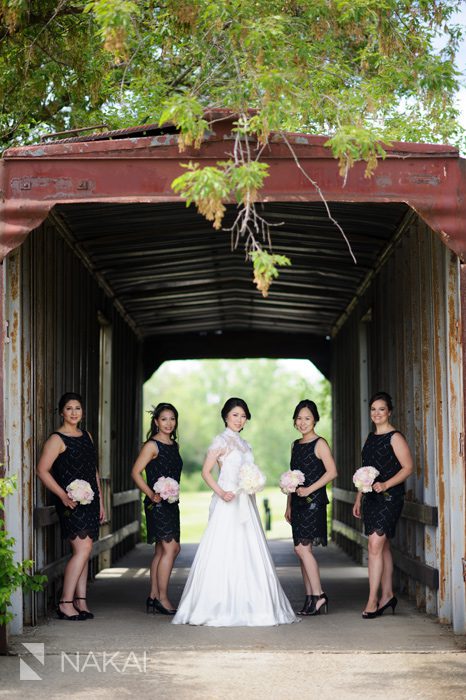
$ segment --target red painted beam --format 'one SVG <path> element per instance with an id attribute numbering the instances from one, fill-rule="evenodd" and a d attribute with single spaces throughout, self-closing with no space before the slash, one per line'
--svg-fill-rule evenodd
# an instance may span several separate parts
<path id="1" fill-rule="evenodd" d="M 129 137 L 117 140 L 55 143 L 8 149 L 0 162 L 0 258 L 22 243 L 26 236 L 43 221 L 54 204 L 83 202 L 154 203 L 180 200 L 171 189 L 171 182 L 183 171 L 180 164 L 195 160 L 209 166 L 225 158 L 232 149 L 231 120 L 215 124 L 215 133 L 208 134 L 200 150 L 189 149 L 182 154 L 178 151 L 177 134 Z M 316 182 L 327 201 L 360 202 L 407 202 L 462 260 L 466 259 L 466 162 L 452 146 L 396 143 L 388 147 L 386 160 L 380 160 L 372 178 L 364 177 L 365 163 L 357 163 L 350 172 L 345 185 L 338 171 L 338 164 L 324 145 L 328 138 L 299 134 L 286 134 L 306 175 Z M 321 195 L 297 166 L 287 145 L 277 134 L 263 153 L 262 160 L 270 165 L 270 172 L 261 195 L 263 201 L 318 201 Z"/>

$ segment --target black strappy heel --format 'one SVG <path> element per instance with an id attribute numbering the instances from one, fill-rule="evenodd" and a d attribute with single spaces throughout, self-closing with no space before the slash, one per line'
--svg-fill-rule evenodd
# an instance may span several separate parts
<path id="1" fill-rule="evenodd" d="M 310 616 L 320 615 L 322 610 L 324 614 L 328 614 L 328 597 L 325 592 L 319 595 L 312 595 L 311 598 L 312 598 L 311 605 L 309 610 L 306 614 Z M 317 601 L 324 600 L 324 602 L 318 609 L 316 606 Z"/>
<path id="2" fill-rule="evenodd" d="M 81 600 L 86 600 L 86 598 L 84 597 L 77 597 L 75 596 L 73 600 L 73 604 L 78 613 L 83 616 L 83 619 L 92 619 L 94 618 L 94 614 L 89 611 L 80 610 L 74 603 L 74 601 Z"/>
<path id="3" fill-rule="evenodd" d="M 56 609 L 58 619 L 62 620 L 75 621 L 81 621 L 86 619 L 81 613 L 74 615 L 68 615 L 64 613 L 64 612 L 60 610 L 60 604 L 71 603 L 73 604 L 73 601 L 60 600 Z"/>
<path id="4" fill-rule="evenodd" d="M 312 603 L 312 595 L 307 595 L 306 594 L 304 603 L 302 608 L 297 614 L 302 616 L 307 615 Z"/>

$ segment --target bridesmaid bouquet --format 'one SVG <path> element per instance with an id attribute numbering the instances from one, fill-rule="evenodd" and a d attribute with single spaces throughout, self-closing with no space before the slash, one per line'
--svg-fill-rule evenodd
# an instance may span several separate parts
<path id="1" fill-rule="evenodd" d="M 254 494 L 263 490 L 266 482 L 266 479 L 264 475 L 256 465 L 252 463 L 248 463 L 243 465 L 242 465 L 239 471 L 239 490 L 240 490 L 250 495 Z"/>
<path id="2" fill-rule="evenodd" d="M 155 483 L 153 487 L 153 490 L 160 495 L 162 499 L 168 501 L 168 503 L 176 503 L 179 499 L 179 483 L 174 479 L 170 477 L 165 477 L 161 476 Z"/>
<path id="3" fill-rule="evenodd" d="M 304 474 L 299 470 L 288 470 L 281 475 L 279 485 L 282 492 L 287 495 L 295 493 L 298 486 L 304 484 L 305 478 Z"/>
<path id="4" fill-rule="evenodd" d="M 66 491 L 69 498 L 74 501 L 82 505 L 86 505 L 91 503 L 94 498 L 94 492 L 90 485 L 87 481 L 80 479 L 75 479 L 66 487 Z"/>
<path id="5" fill-rule="evenodd" d="M 372 492 L 372 485 L 375 479 L 379 474 L 378 470 L 372 466 L 365 466 L 356 470 L 353 476 L 353 482 L 359 492 L 365 493 Z"/>
<path id="6" fill-rule="evenodd" d="M 82 505 L 88 505 L 94 500 L 94 491 L 87 481 L 79 479 L 74 479 L 66 488 L 66 493 L 70 499 Z M 64 514 L 65 516 L 69 517 L 73 511 L 66 507 Z"/>

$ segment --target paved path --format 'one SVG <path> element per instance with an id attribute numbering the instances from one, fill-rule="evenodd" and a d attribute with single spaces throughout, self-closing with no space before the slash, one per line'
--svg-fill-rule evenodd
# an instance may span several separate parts
<path id="1" fill-rule="evenodd" d="M 158 615 L 146 615 L 144 605 L 148 587 L 148 567 L 152 549 L 146 545 L 140 545 L 114 567 L 101 572 L 90 588 L 90 599 L 97 618 L 91 622 L 69 623 L 54 619 L 12 640 L 13 656 L 0 658 L 0 697 L 47 698 L 120 698 L 153 694 L 157 700 L 224 700 L 291 700 L 305 698 L 333 699 L 372 698 L 443 700 L 466 696 L 466 659 L 464 639 L 456 637 L 445 627 L 417 611 L 411 603 L 402 599 L 395 614 L 365 622 L 360 615 L 367 591 L 366 570 L 356 565 L 333 545 L 318 552 L 323 581 L 330 601 L 329 614 L 305 619 L 298 624 L 267 628 L 208 628 L 170 625 L 170 618 Z M 290 541 L 274 541 L 271 548 L 280 578 L 293 605 L 299 607 L 303 598 L 299 573 Z M 173 600 L 178 600 L 196 545 L 184 545 L 173 579 Z M 44 644 L 44 666 L 24 648 L 23 643 Z M 23 662 L 23 676 L 35 671 L 42 680 L 20 680 L 20 657 Z"/>

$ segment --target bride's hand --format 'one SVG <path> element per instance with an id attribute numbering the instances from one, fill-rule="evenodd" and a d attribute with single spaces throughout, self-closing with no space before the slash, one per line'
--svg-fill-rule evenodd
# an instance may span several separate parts
<path id="1" fill-rule="evenodd" d="M 233 500 L 235 497 L 235 493 L 230 491 L 225 491 L 227 492 L 223 492 L 222 498 L 225 502 L 229 502 Z"/>

